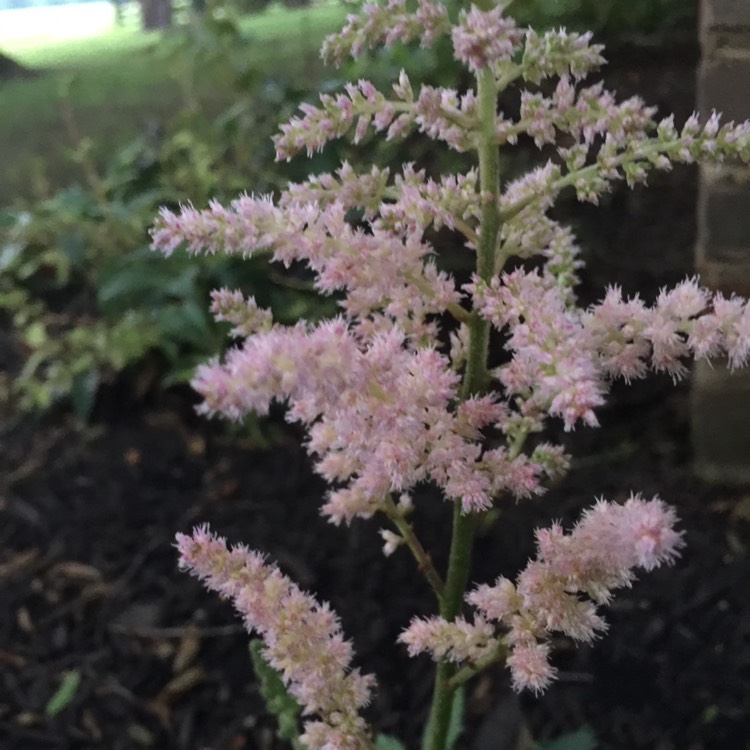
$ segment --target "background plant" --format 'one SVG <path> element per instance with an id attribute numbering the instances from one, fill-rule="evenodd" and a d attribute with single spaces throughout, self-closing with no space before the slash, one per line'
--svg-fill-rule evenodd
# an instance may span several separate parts
<path id="1" fill-rule="evenodd" d="M 220 5 L 188 20 L 163 49 L 164 65 L 171 66 L 182 90 L 184 108 L 163 124 L 155 120 L 140 135 L 113 155 L 103 170 L 95 161 L 93 136 L 83 133 L 71 98 L 77 82 L 69 80 L 59 99 L 64 126 L 82 180 L 28 206 L 6 209 L 2 216 L 2 250 L 0 254 L 0 305 L 18 334 L 17 372 L 1 384 L 6 398 L 22 410 L 38 410 L 67 399 L 82 417 L 91 412 L 99 385 L 130 368 L 141 373 L 139 389 L 184 381 L 199 361 L 220 350 L 225 333 L 206 310 L 210 289 L 234 279 L 266 300 L 281 316 L 293 321 L 301 314 L 316 317 L 320 302 L 294 274 L 271 273 L 262 260 L 246 265 L 222 257 L 200 267 L 180 257 L 165 265 L 149 253 L 147 228 L 158 206 L 236 193 L 249 179 L 269 190 L 280 180 L 269 138 L 278 112 L 292 107 L 299 94 L 289 80 L 262 78 L 247 60 L 247 41 L 231 11 Z M 218 77 L 233 93 L 233 101 L 212 117 L 205 116 L 218 105 L 206 92 Z"/>

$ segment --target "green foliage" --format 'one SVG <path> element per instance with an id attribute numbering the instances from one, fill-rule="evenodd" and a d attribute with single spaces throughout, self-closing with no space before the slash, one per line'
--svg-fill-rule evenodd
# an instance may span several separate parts
<path id="1" fill-rule="evenodd" d="M 182 252 L 167 260 L 150 252 L 148 230 L 160 206 L 190 201 L 202 206 L 212 198 L 232 198 L 250 185 L 259 192 L 271 191 L 281 178 L 274 164 L 271 137 L 279 110 L 292 109 L 298 93 L 281 82 L 263 83 L 243 61 L 242 50 L 246 45 L 236 18 L 208 13 L 196 18 L 165 54 L 182 75 L 184 95 L 191 105 L 162 127 L 152 127 L 113 156 L 102 174 L 91 157 L 92 141 L 83 136 L 72 156 L 84 179 L 27 208 L 7 210 L 0 215 L 0 307 L 18 333 L 23 362 L 3 394 L 22 410 L 45 409 L 65 398 L 81 416 L 88 416 L 100 384 L 149 360 L 165 385 L 188 380 L 197 364 L 219 353 L 226 334 L 208 313 L 209 291 L 221 287 L 238 288 L 272 309 L 280 322 L 291 322 L 302 316 L 314 319 L 327 311 L 299 272 L 270 271 L 265 259 L 243 262 L 227 257 L 207 258 L 198 265 Z M 198 77 L 203 69 L 229 82 L 236 96 L 233 105 L 212 120 L 205 118 Z M 79 130 L 71 107 L 66 110 L 70 131 Z"/>
<path id="2" fill-rule="evenodd" d="M 211 17 L 183 14 L 181 24 L 163 33 L 141 31 L 137 24 L 92 36 L 95 31 L 86 32 L 88 20 L 85 4 L 57 9 L 65 12 L 53 39 L 38 36 L 12 39 L 2 43 L 2 51 L 35 70 L 35 77 L 5 81 L 0 88 L 0 160 L 4 177 L 0 181 L 0 207 L 19 200 L 50 196 L 51 191 L 79 179 L 78 167 L 69 157 L 69 149 L 84 134 L 91 136 L 91 158 L 100 170 L 108 164 L 113 152 L 125 147 L 145 125 L 174 121 L 185 108 L 201 107 L 205 122 L 210 122 L 233 105 L 237 93 L 231 88 L 236 75 L 217 60 L 214 65 L 216 76 L 198 70 L 196 77 L 200 90 L 192 103 L 185 100 L 184 74 L 176 58 L 169 59 L 169 53 L 187 31 L 186 23 L 202 24 Z M 238 22 L 244 42 L 239 62 L 255 73 L 259 87 L 263 78 L 315 85 L 323 68 L 317 52 L 324 36 L 335 29 L 347 10 L 337 3 L 291 10 L 274 6 L 263 14 L 244 17 Z M 75 78 L 67 96 L 81 134 L 69 134 L 61 121 L 58 94 L 62 78 Z M 29 9 L 28 28 L 44 23 L 43 9 Z M 6 20 L 0 10 L 0 31 Z"/>
<path id="3" fill-rule="evenodd" d="M 260 690 L 269 711 L 276 717 L 278 725 L 278 736 L 282 739 L 289 741 L 296 750 L 303 750 L 304 746 L 299 742 L 299 717 L 302 709 L 296 699 L 287 692 L 279 672 L 269 665 L 263 656 L 263 642 L 259 639 L 252 639 L 249 649 L 254 668 L 260 684 Z"/>

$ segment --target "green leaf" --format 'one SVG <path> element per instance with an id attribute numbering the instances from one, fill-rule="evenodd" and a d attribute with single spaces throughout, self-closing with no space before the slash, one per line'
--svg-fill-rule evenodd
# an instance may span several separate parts
<path id="1" fill-rule="evenodd" d="M 0 247 L 0 270 L 5 271 L 9 270 L 20 256 L 25 246 L 20 242 L 9 242 Z"/>
<path id="2" fill-rule="evenodd" d="M 301 707 L 295 698 L 288 693 L 279 672 L 272 667 L 263 656 L 264 645 L 260 639 L 253 639 L 250 643 L 249 649 L 255 671 L 260 683 L 260 690 L 269 711 L 275 715 L 278 723 L 278 734 L 280 738 L 290 741 L 296 750 L 304 750 L 304 746 L 299 742 L 299 732 L 298 718 L 301 712 Z"/>
<path id="3" fill-rule="evenodd" d="M 160 336 L 160 340 L 168 339 L 177 342 L 183 342 L 205 352 L 210 352 L 216 349 L 218 345 L 216 330 L 212 326 L 207 309 L 196 302 L 187 302 L 183 304 L 166 306 L 158 312 L 155 320 Z"/>
<path id="4" fill-rule="evenodd" d="M 58 246 L 61 252 L 70 263 L 77 267 L 83 266 L 87 260 L 88 244 L 86 238 L 82 232 L 73 230 L 64 233 L 58 239 Z"/>
<path id="5" fill-rule="evenodd" d="M 48 338 L 46 328 L 42 322 L 38 321 L 32 324 L 24 331 L 23 338 L 25 344 L 33 349 L 37 349 L 43 346 L 46 342 Z"/>
<path id="6" fill-rule="evenodd" d="M 71 670 L 66 674 L 57 690 L 45 706 L 45 715 L 49 717 L 54 717 L 66 709 L 73 700 L 78 690 L 81 680 L 81 673 L 77 670 Z"/>
<path id="7" fill-rule="evenodd" d="M 584 727 L 574 732 L 568 733 L 549 741 L 536 744 L 534 750 L 596 750 L 598 744 L 593 730 L 587 726 Z"/>
<path id="8" fill-rule="evenodd" d="M 73 379 L 70 395 L 72 405 L 75 412 L 81 419 L 88 420 L 91 414 L 94 405 L 100 382 L 99 374 L 95 369 L 90 371 L 77 373 Z"/>

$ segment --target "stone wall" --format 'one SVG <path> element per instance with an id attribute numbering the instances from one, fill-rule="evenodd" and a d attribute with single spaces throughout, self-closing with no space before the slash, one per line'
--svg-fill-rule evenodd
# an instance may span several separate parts
<path id="1" fill-rule="evenodd" d="M 750 298 L 750 168 L 739 165 L 725 165 L 720 167 L 703 167 L 701 173 L 698 212 L 698 235 L 696 249 L 696 267 L 704 284 L 726 294 L 736 293 Z M 715 481 L 738 482 L 750 481 L 750 370 L 746 369 L 731 373 L 718 365 L 714 368 L 700 362 L 695 369 L 693 385 L 693 437 L 696 471 L 705 478 Z M 698 77 L 698 109 L 704 116 L 714 109 L 724 113 L 725 120 L 750 120 L 750 0 L 701 0 L 701 29 L 702 60 Z"/>

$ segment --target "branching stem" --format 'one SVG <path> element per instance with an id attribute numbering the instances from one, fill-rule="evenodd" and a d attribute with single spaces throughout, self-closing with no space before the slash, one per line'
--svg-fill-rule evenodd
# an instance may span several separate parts
<path id="1" fill-rule="evenodd" d="M 495 140 L 497 95 L 497 85 L 493 74 L 487 69 L 477 74 L 478 109 L 480 124 L 477 146 L 479 165 L 480 190 L 492 198 L 483 204 L 477 252 L 476 275 L 488 282 L 494 273 L 496 240 L 501 224 L 498 207 L 500 181 L 498 148 Z M 468 579 L 477 514 L 464 511 L 459 501 L 454 503 L 453 530 L 444 596 L 441 602 L 440 615 L 448 621 L 454 620 L 460 613 Z M 451 682 L 457 668 L 445 659 L 437 664 L 431 712 L 428 723 L 425 750 L 445 750 L 453 694 L 456 685 Z M 473 314 L 468 323 L 469 339 L 466 369 L 461 396 L 465 399 L 486 389 L 488 378 L 489 322 Z"/>
<path id="2" fill-rule="evenodd" d="M 430 555 L 425 549 L 416 535 L 411 524 L 389 495 L 386 501 L 386 514 L 397 528 L 399 533 L 410 550 L 416 561 L 419 569 L 425 576 L 440 602 L 444 599 L 445 585 L 434 565 Z"/>

